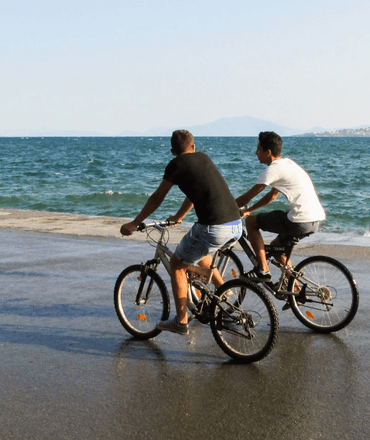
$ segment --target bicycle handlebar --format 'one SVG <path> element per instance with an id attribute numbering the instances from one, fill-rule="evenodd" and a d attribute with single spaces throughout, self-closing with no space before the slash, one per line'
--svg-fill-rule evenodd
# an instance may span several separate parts
<path id="1" fill-rule="evenodd" d="M 157 226 L 164 227 L 172 226 L 178 224 L 178 223 L 168 220 L 164 220 L 166 221 L 156 221 L 149 223 L 144 223 L 144 222 L 139 225 L 137 229 L 139 231 L 143 231 L 146 229 Z"/>
<path id="2" fill-rule="evenodd" d="M 251 206 L 247 204 L 247 205 L 240 207 L 239 208 L 239 212 L 241 216 L 245 213 L 244 212 L 249 210 L 250 207 Z"/>

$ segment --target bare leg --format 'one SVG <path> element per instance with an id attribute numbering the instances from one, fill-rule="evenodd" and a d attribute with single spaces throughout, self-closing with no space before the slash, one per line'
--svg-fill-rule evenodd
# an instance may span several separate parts
<path id="1" fill-rule="evenodd" d="M 293 267 L 290 260 L 288 260 L 286 256 L 281 254 L 275 256 L 276 260 L 282 264 L 287 266 L 289 267 Z M 281 243 L 279 241 L 278 237 L 276 237 L 271 243 L 271 245 L 280 245 Z"/>
<path id="2" fill-rule="evenodd" d="M 178 322 L 182 324 L 188 324 L 187 304 L 188 286 L 186 270 L 189 265 L 182 263 L 174 254 L 171 259 L 171 281 L 174 299 L 176 308 L 177 318 Z"/>
<path id="3" fill-rule="evenodd" d="M 269 268 L 267 264 L 266 255 L 263 238 L 257 225 L 256 216 L 251 215 L 246 218 L 246 226 L 250 242 L 254 251 L 255 251 L 256 256 L 259 267 L 263 272 L 268 272 Z"/>
<path id="4" fill-rule="evenodd" d="M 223 283 L 224 285 L 224 281 L 219 272 L 217 268 L 216 267 L 213 271 L 212 280 L 213 284 L 217 290 Z M 209 255 L 202 259 L 198 264 L 202 267 L 206 268 L 210 268 L 213 260 L 213 257 Z"/>
<path id="5" fill-rule="evenodd" d="M 291 262 L 285 255 L 279 254 L 281 255 L 276 255 L 275 258 L 276 260 L 285 266 L 292 268 L 294 267 Z M 270 243 L 273 245 L 280 245 L 281 243 L 279 241 L 278 237 L 277 237 Z M 295 291 L 299 291 L 300 290 L 299 285 L 297 279 L 294 283 L 294 289 Z M 288 278 L 291 276 L 287 275 L 287 279 Z"/>

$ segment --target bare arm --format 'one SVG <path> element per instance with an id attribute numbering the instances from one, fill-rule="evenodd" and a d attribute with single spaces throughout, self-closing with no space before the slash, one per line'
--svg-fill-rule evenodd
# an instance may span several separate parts
<path id="1" fill-rule="evenodd" d="M 275 200 L 279 195 L 280 193 L 277 189 L 273 188 L 272 190 L 263 197 L 250 208 L 250 212 L 251 210 L 252 212 L 265 206 L 269 204 Z"/>
<path id="2" fill-rule="evenodd" d="M 262 184 L 256 184 L 248 191 L 243 195 L 237 198 L 236 201 L 239 207 L 245 206 L 247 204 L 257 195 L 261 192 L 266 188 L 266 185 Z"/>
<path id="3" fill-rule="evenodd" d="M 137 216 L 132 222 L 122 225 L 121 229 L 120 231 L 122 235 L 131 235 L 144 220 L 148 217 L 160 206 L 173 185 L 172 183 L 166 180 L 163 180 L 157 189 L 149 198 L 139 214 Z"/>
<path id="4" fill-rule="evenodd" d="M 178 212 L 174 215 L 169 217 L 169 220 L 173 221 L 177 223 L 180 223 L 182 220 L 188 213 L 193 207 L 193 204 L 188 197 L 186 197 L 183 203 Z"/>
<path id="5" fill-rule="evenodd" d="M 243 217 L 244 217 L 250 214 L 254 211 L 263 207 L 267 205 L 276 199 L 280 193 L 277 189 L 273 188 L 272 187 L 271 191 L 261 198 L 260 200 L 243 212 Z M 266 185 L 262 184 L 255 184 L 249 191 L 243 195 L 236 199 L 236 201 L 239 207 L 243 206 L 249 203 L 252 199 L 266 188 Z"/>

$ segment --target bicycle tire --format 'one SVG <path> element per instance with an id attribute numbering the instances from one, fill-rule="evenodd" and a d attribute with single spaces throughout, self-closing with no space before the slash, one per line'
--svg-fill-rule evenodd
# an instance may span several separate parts
<path id="1" fill-rule="evenodd" d="M 225 282 L 230 280 L 239 278 L 244 272 L 244 268 L 238 256 L 230 249 L 228 249 L 219 252 L 219 255 L 216 261 L 216 266 Z"/>
<path id="2" fill-rule="evenodd" d="M 224 281 L 225 282 L 236 279 L 239 279 L 245 272 L 244 267 L 239 258 L 231 249 L 227 249 L 221 252 L 217 261 L 217 267 Z M 239 296 L 240 292 L 239 291 L 238 296 L 229 297 L 229 300 L 235 304 L 240 300 Z"/>
<path id="3" fill-rule="evenodd" d="M 295 268 L 295 272 L 302 272 L 302 276 L 298 277 L 297 281 L 301 289 L 305 283 L 307 284 L 305 297 L 316 302 L 299 302 L 298 298 L 294 296 L 290 296 L 289 300 L 293 312 L 300 322 L 309 328 L 322 333 L 328 333 L 341 330 L 351 322 L 356 314 L 359 303 L 359 292 L 356 282 L 348 269 L 340 262 L 330 257 L 322 256 L 314 256 L 301 261 Z M 288 284 L 288 290 L 292 292 L 294 287 L 294 279 L 290 278 Z"/>
<path id="4" fill-rule="evenodd" d="M 278 315 L 275 307 L 273 303 L 264 291 L 257 285 L 246 280 L 237 279 L 229 281 L 224 284 L 217 290 L 216 294 L 219 300 L 214 302 L 212 312 L 211 327 L 214 338 L 221 349 L 228 355 L 235 360 L 242 363 L 250 363 L 259 361 L 267 356 L 273 349 L 278 339 L 279 323 Z M 240 304 L 236 304 L 227 300 L 232 290 L 232 296 L 241 298 Z"/>
<path id="5" fill-rule="evenodd" d="M 162 331 L 156 328 L 156 325 L 159 320 L 167 320 L 170 313 L 170 301 L 168 292 L 164 282 L 158 274 L 151 269 L 147 270 L 146 277 L 143 281 L 142 270 L 142 265 L 134 265 L 124 269 L 117 279 L 114 290 L 114 303 L 116 312 L 119 319 L 124 328 L 133 336 L 139 339 L 148 339 L 156 336 Z M 143 287 L 142 303 L 137 305 L 136 300 L 139 288 L 142 283 Z M 146 301 L 145 297 L 150 287 L 150 295 Z"/>

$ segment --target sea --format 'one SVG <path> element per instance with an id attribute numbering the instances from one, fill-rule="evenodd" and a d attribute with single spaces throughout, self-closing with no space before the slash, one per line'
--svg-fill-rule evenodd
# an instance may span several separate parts
<path id="1" fill-rule="evenodd" d="M 135 217 L 150 196 L 160 183 L 167 163 L 172 159 L 169 137 L 16 137 L 2 137 L 0 141 L 0 208 L 85 214 L 94 216 Z M 370 243 L 370 138 L 341 137 L 283 137 L 283 156 L 291 158 L 307 170 L 312 178 L 327 215 L 327 220 L 322 222 L 317 236 L 335 243 L 349 242 L 361 245 Z M 258 137 L 200 137 L 195 139 L 196 149 L 209 155 L 220 170 L 235 197 L 241 195 L 254 185 L 259 174 L 265 166 L 260 164 L 255 154 Z M 151 219 L 165 219 L 176 212 L 185 197 L 177 187 L 173 187 L 160 208 L 152 215 Z M 285 198 L 281 196 L 266 209 L 287 209 Z M 185 220 L 190 223 L 197 219 L 191 212 Z"/>

